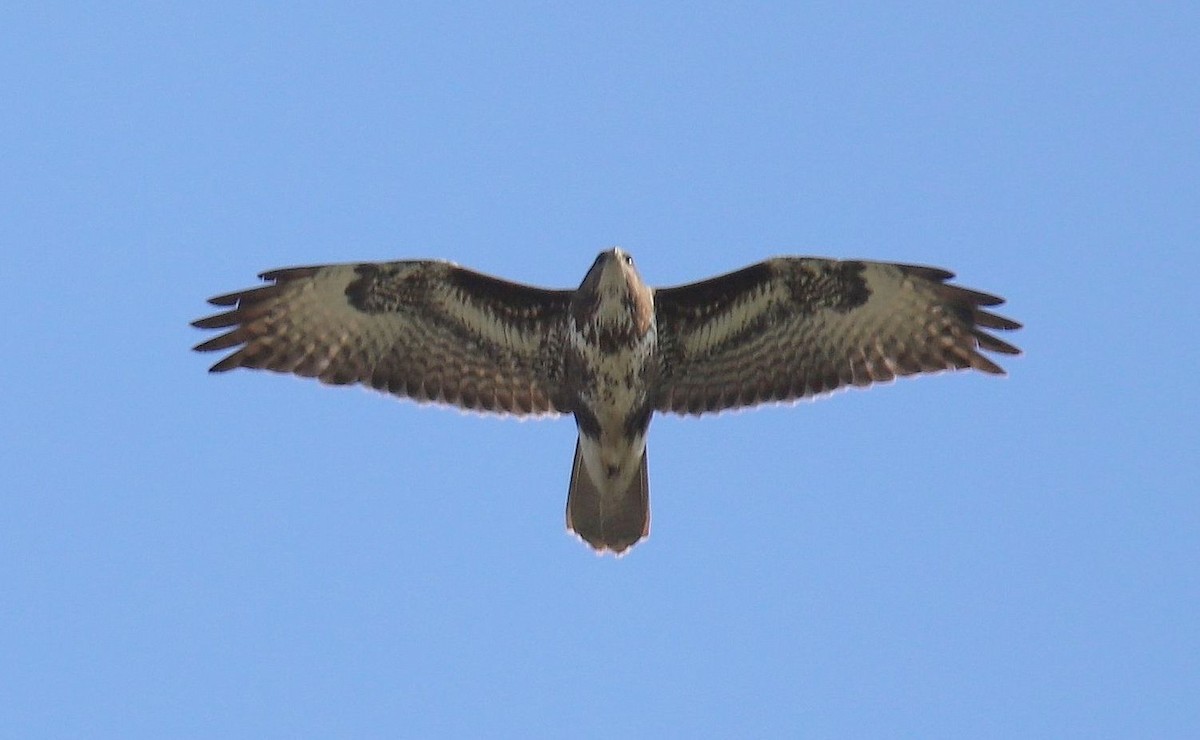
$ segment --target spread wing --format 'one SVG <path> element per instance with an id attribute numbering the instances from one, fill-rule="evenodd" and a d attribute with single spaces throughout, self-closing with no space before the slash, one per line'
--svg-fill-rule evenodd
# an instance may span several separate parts
<path id="1" fill-rule="evenodd" d="M 983 310 L 1004 302 L 998 297 L 945 283 L 954 274 L 937 268 L 862 261 L 839 261 L 816 258 L 776 258 L 707 281 L 655 291 L 655 305 L 663 363 L 656 405 L 657 410 L 694 414 L 812 396 L 848 385 L 864 386 L 899 376 L 969 367 L 993 375 L 1004 371 L 983 353 L 1019 354 L 1019 350 L 986 331 L 1019 329 L 1019 323 Z"/>
<path id="2" fill-rule="evenodd" d="M 213 373 L 243 367 L 291 373 L 331 384 L 360 384 L 419 401 L 437 401 L 475 410 L 517 414 L 560 413 L 566 411 L 560 390 L 565 322 L 570 293 L 515 284 L 438 261 L 405 261 L 289 268 L 261 274 L 270 284 L 209 299 L 228 311 L 192 322 L 197 328 L 229 330 L 194 347 L 197 351 L 235 350 L 210 368 Z"/>

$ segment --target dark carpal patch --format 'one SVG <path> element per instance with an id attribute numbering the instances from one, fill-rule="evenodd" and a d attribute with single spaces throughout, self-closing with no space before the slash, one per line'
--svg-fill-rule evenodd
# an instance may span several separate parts
<path id="1" fill-rule="evenodd" d="M 373 264 L 361 264 L 353 268 L 357 276 L 344 290 L 348 301 L 354 308 L 369 314 L 396 312 L 405 307 L 426 303 L 431 284 L 425 270 Z"/>
<path id="2" fill-rule="evenodd" d="M 797 309 L 802 313 L 812 313 L 821 309 L 829 309 L 844 313 L 865 304 L 871 294 L 863 274 L 866 265 L 860 261 L 837 261 L 811 265 L 799 265 L 782 276 Z"/>

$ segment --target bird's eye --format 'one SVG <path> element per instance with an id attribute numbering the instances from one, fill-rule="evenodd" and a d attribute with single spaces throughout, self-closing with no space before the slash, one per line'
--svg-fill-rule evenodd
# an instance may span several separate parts
<path id="1" fill-rule="evenodd" d="M 628 265 L 632 265 L 633 263 L 632 255 L 626 254 L 624 255 L 623 256 L 624 262 Z"/>

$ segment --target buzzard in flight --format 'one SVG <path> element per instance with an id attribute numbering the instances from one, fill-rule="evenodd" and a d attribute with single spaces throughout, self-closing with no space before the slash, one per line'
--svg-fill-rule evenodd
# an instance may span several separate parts
<path id="1" fill-rule="evenodd" d="M 1017 330 L 1021 324 L 985 310 L 1003 299 L 946 283 L 954 275 L 938 268 L 855 260 L 845 261 L 806 257 L 776 258 L 694 284 L 658 289 L 645 285 L 626 252 L 613 249 L 600 253 L 577 290 L 549 290 L 508 282 L 441 261 L 404 261 L 287 268 L 260 274 L 270 284 L 210 299 L 226 311 L 194 322 L 195 327 L 227 331 L 194 347 L 200 351 L 234 350 L 210 368 L 213 373 L 244 367 L 297 374 L 332 384 L 360 384 L 421 402 L 439 402 L 471 410 L 520 415 L 572 414 L 579 429 L 566 507 L 566 526 L 599 552 L 622 553 L 649 533 L 646 433 L 654 411 L 696 414 L 819 395 L 847 385 L 863 386 L 905 375 L 959 369 L 1004 374 L 986 352 L 1014 355 L 1020 351 L 987 330 Z"/>

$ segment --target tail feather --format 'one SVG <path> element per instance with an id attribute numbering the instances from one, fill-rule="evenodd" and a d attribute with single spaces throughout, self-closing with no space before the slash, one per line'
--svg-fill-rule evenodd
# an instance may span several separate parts
<path id="1" fill-rule="evenodd" d="M 649 534 L 650 517 L 649 504 L 647 458 L 643 450 L 639 471 L 632 477 L 625 491 L 603 492 L 597 488 L 584 467 L 580 447 L 577 441 L 566 511 L 566 523 L 569 530 L 573 531 L 599 553 L 610 551 L 618 555 Z"/>

